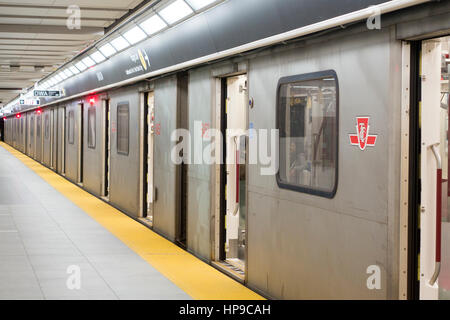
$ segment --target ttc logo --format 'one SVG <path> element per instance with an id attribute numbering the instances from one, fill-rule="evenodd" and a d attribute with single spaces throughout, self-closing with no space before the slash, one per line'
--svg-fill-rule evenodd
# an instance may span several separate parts
<path id="1" fill-rule="evenodd" d="M 357 124 L 356 128 L 357 134 L 349 134 L 351 145 L 358 146 L 363 152 L 366 148 L 368 146 L 372 147 L 376 145 L 377 135 L 369 135 L 369 128 L 370 130 L 369 121 L 370 117 L 357 117 Z"/>

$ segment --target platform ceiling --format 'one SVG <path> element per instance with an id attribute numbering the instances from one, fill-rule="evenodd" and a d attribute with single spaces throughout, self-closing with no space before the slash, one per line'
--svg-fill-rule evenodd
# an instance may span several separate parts
<path id="1" fill-rule="evenodd" d="M 39 79 L 52 71 L 104 35 L 106 28 L 110 27 L 144 2 L 151 1 L 132 0 L 0 0 L 0 107 L 8 102 L 20 93 L 22 89 L 30 86 Z M 72 5 L 77 5 L 81 10 L 81 29 L 68 29 L 67 20 L 71 13 L 66 10 Z"/>

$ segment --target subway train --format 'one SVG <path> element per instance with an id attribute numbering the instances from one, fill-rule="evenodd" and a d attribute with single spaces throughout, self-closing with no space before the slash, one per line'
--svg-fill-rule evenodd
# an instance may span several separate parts
<path id="1" fill-rule="evenodd" d="M 447 209 L 448 151 L 448 134 L 450 1 L 345 1 L 315 1 L 221 0 L 146 38 L 85 69 L 54 84 L 50 75 L 29 91 L 57 92 L 55 97 L 41 97 L 39 107 L 16 104 L 4 117 L 5 142 L 210 264 L 270 299 L 450 299 L 450 213 Z M 70 70 L 94 50 L 105 49 L 113 37 L 126 34 L 127 25 L 101 39 L 54 73 Z M 164 1 L 136 18 L 135 26 L 165 6 Z"/>

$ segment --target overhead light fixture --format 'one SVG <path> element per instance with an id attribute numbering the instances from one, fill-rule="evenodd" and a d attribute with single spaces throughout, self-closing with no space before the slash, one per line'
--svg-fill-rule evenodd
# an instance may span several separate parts
<path id="1" fill-rule="evenodd" d="M 94 53 L 89 56 L 97 63 L 99 63 L 107 59 L 105 57 L 101 52 L 98 51 L 95 51 Z"/>
<path id="2" fill-rule="evenodd" d="M 99 48 L 100 52 L 106 57 L 109 57 L 116 53 L 116 51 L 112 45 L 108 43 L 106 43 L 106 44 Z"/>
<path id="3" fill-rule="evenodd" d="M 86 58 L 82 59 L 82 61 L 88 68 L 94 66 L 96 63 L 89 57 L 84 57 Z"/>
<path id="4" fill-rule="evenodd" d="M 76 68 L 81 72 L 85 70 L 86 68 L 87 70 L 87 66 L 81 61 L 79 61 L 79 62 L 75 64 Z"/>
<path id="5" fill-rule="evenodd" d="M 73 72 L 71 71 L 67 68 L 63 71 L 67 77 L 69 77 L 73 76 Z"/>
<path id="6" fill-rule="evenodd" d="M 74 66 L 70 66 L 69 69 L 73 74 L 78 74 L 80 72 L 79 69 L 78 69 Z"/>
<path id="7" fill-rule="evenodd" d="M 170 24 L 173 24 L 189 15 L 193 13 L 193 10 L 182 0 L 177 0 L 160 11 L 159 13 L 165 21 L 166 21 Z"/>
<path id="8" fill-rule="evenodd" d="M 63 80 L 59 74 L 57 74 L 54 76 L 54 78 L 58 84 L 60 82 Z"/>
<path id="9" fill-rule="evenodd" d="M 118 37 L 111 41 L 112 46 L 118 51 L 120 51 L 128 47 L 129 45 L 129 44 L 122 36 L 118 36 Z"/>
<path id="10" fill-rule="evenodd" d="M 64 72 L 61 72 L 57 74 L 63 79 L 61 80 L 64 80 L 68 78 L 65 74 Z"/>
<path id="11" fill-rule="evenodd" d="M 131 44 L 133 44 L 137 43 L 142 40 L 146 37 L 146 35 L 142 30 L 142 29 L 137 26 L 135 26 L 135 27 L 128 31 L 123 34 L 124 38 Z"/>
<path id="12" fill-rule="evenodd" d="M 215 0 L 187 0 L 190 5 L 195 9 L 193 10 L 199 10 L 217 1 Z"/>
<path id="13" fill-rule="evenodd" d="M 153 16 L 141 23 L 140 26 L 149 36 L 152 35 L 165 28 L 168 25 L 157 15 L 153 15 Z"/>

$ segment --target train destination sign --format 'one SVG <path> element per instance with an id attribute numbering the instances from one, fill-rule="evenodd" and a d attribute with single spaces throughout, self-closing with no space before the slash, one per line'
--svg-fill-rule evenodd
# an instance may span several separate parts
<path id="1" fill-rule="evenodd" d="M 33 95 L 36 97 L 60 97 L 61 95 L 61 91 L 59 90 L 34 90 Z"/>

